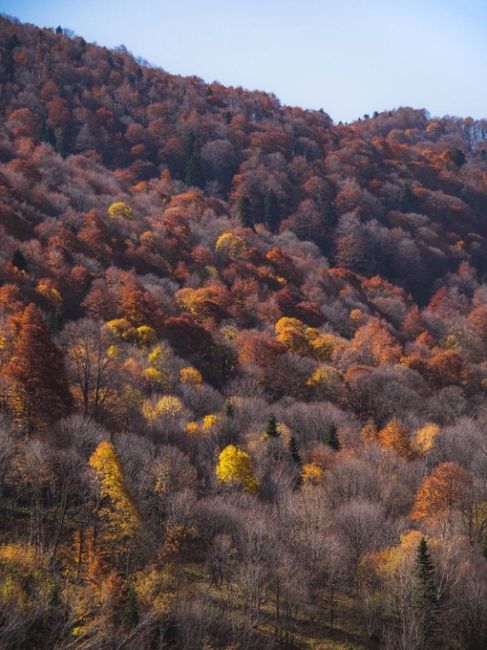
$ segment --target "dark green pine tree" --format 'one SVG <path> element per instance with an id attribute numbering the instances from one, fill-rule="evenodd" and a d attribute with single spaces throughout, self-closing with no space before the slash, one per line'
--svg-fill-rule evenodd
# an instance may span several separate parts
<path id="1" fill-rule="evenodd" d="M 45 317 L 45 322 L 52 336 L 56 336 L 63 329 L 64 325 L 64 316 L 63 311 L 61 306 L 57 306 L 46 312 Z"/>
<path id="2" fill-rule="evenodd" d="M 39 141 L 45 142 L 51 144 L 55 149 L 56 145 L 56 138 L 53 129 L 47 126 L 46 119 L 42 118 L 39 125 L 37 135 Z"/>
<path id="3" fill-rule="evenodd" d="M 7 38 L 5 44 L 5 50 L 2 63 L 3 62 L 6 79 L 11 80 L 13 79 L 15 68 L 15 64 L 13 56 L 13 49 L 19 45 L 19 40 L 16 34 L 11 35 L 13 36 Z"/>
<path id="4" fill-rule="evenodd" d="M 272 413 L 267 420 L 265 432 L 267 439 L 267 453 L 276 461 L 283 459 L 283 450 L 280 433 L 277 427 L 277 419 Z"/>
<path id="5" fill-rule="evenodd" d="M 233 405 L 228 399 L 225 404 L 225 414 L 228 419 L 232 420 L 235 414 Z"/>
<path id="6" fill-rule="evenodd" d="M 270 414 L 267 420 L 265 431 L 266 436 L 271 439 L 271 437 L 275 439 L 281 437 L 277 427 L 277 420 L 274 414 Z"/>
<path id="7" fill-rule="evenodd" d="M 189 140 L 187 162 L 186 169 L 185 182 L 188 187 L 198 187 L 202 188 L 204 185 L 204 180 L 203 167 L 200 154 L 199 147 L 193 134 Z"/>
<path id="8" fill-rule="evenodd" d="M 237 202 L 237 209 L 239 218 L 241 223 L 243 227 L 250 228 L 254 229 L 254 219 L 252 207 L 251 203 L 248 197 L 241 195 Z"/>
<path id="9" fill-rule="evenodd" d="M 457 148 L 455 148 L 451 154 L 451 158 L 458 169 L 464 165 L 466 161 L 466 157 L 464 152 L 461 150 Z"/>
<path id="10" fill-rule="evenodd" d="M 319 211 L 323 218 L 325 226 L 328 230 L 336 226 L 338 219 L 338 215 L 335 209 L 332 204 L 329 200 L 319 198 L 318 203 Z"/>
<path id="11" fill-rule="evenodd" d="M 435 636 L 437 628 L 437 618 L 438 608 L 437 595 L 435 583 L 434 568 L 430 556 L 426 540 L 423 536 L 418 546 L 417 554 L 414 569 L 415 582 L 414 597 L 414 606 L 420 618 L 422 638 L 425 647 L 437 647 L 435 644 Z"/>
<path id="12" fill-rule="evenodd" d="M 487 560 L 487 537 L 486 537 L 483 543 L 482 548 L 482 553 L 485 559 Z"/>
<path id="13" fill-rule="evenodd" d="M 52 584 L 49 590 L 47 598 L 49 608 L 50 607 L 56 607 L 61 603 L 60 594 L 60 587 L 57 578 Z"/>
<path id="14" fill-rule="evenodd" d="M 130 629 L 134 627 L 138 624 L 140 618 L 138 608 L 137 598 L 136 593 L 133 587 L 129 587 L 127 594 L 126 601 L 124 604 L 124 607 L 122 611 L 123 622 L 126 627 Z"/>
<path id="15" fill-rule="evenodd" d="M 64 157 L 67 155 L 68 149 L 67 138 L 67 134 L 66 129 L 62 128 L 58 128 L 54 137 L 54 146 L 57 153 Z"/>
<path id="16" fill-rule="evenodd" d="M 301 457 L 299 453 L 298 447 L 294 436 L 291 436 L 289 444 L 289 450 L 290 456 L 292 460 L 296 465 L 300 467 L 302 463 L 302 461 Z"/>
<path id="17" fill-rule="evenodd" d="M 415 202 L 414 196 L 412 192 L 410 183 L 406 182 L 403 186 L 401 192 L 399 201 L 401 210 L 405 212 L 411 211 L 414 207 L 414 200 Z"/>
<path id="18" fill-rule="evenodd" d="M 291 436 L 289 443 L 289 454 L 295 471 L 294 486 L 296 488 L 301 485 L 302 481 L 301 475 L 302 465 L 302 459 L 299 453 L 299 450 L 294 436 Z"/>
<path id="19" fill-rule="evenodd" d="M 13 254 L 12 259 L 12 265 L 19 270 L 22 271 L 28 272 L 28 267 L 27 262 L 24 256 L 21 251 L 17 249 Z"/>
<path id="20" fill-rule="evenodd" d="M 215 437 L 215 442 L 219 447 L 223 448 L 230 444 L 237 444 L 238 440 L 238 431 L 237 424 L 235 421 L 235 409 L 230 400 L 226 400 L 224 410 L 225 416 L 223 419 L 222 426 L 219 426 Z"/>
<path id="21" fill-rule="evenodd" d="M 275 233 L 278 231 L 280 221 L 279 220 L 279 207 L 277 197 L 274 191 L 272 190 L 267 192 L 264 199 L 264 221 L 266 225 L 270 232 Z"/>
<path id="22" fill-rule="evenodd" d="M 338 437 L 337 426 L 333 423 L 329 425 L 325 432 L 324 439 L 325 443 L 330 447 L 336 451 L 338 451 L 341 447 L 340 442 Z"/>

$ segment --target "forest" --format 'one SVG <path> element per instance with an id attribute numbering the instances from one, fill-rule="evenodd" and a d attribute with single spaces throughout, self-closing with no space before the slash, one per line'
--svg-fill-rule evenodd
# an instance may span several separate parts
<path id="1" fill-rule="evenodd" d="M 426 110 L 407 107 L 375 113 L 349 124 L 335 124 L 325 112 L 282 106 L 275 95 L 172 75 L 132 55 L 123 46 L 109 51 L 60 28 L 42 29 L 2 15 L 0 31 L 0 647 L 10 650 L 262 650 L 266 649 L 365 650 L 481 650 L 487 643 L 487 119 L 430 116 Z"/>

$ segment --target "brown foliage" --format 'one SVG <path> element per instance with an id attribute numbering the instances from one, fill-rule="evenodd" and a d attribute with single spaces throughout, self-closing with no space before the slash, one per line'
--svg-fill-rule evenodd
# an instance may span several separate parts
<path id="1" fill-rule="evenodd" d="M 6 377 L 12 382 L 10 406 L 19 420 L 30 432 L 37 427 L 41 429 L 68 413 L 72 405 L 72 399 L 67 386 L 62 353 L 53 343 L 38 308 L 32 303 L 25 308 L 20 318 L 18 333 L 14 346 L 12 357 L 3 370 Z"/>
<path id="2" fill-rule="evenodd" d="M 458 504 L 462 499 L 471 483 L 471 481 L 464 469 L 453 462 L 446 462 L 437 466 L 424 480 L 416 495 L 414 506 L 411 514 L 411 518 L 417 520 L 425 519 L 432 520 L 445 514 L 450 513 L 454 505 Z"/>

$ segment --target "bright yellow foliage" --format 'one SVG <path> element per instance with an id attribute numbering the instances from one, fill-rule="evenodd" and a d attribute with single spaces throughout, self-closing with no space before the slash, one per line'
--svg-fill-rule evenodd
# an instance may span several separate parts
<path id="1" fill-rule="evenodd" d="M 289 317 L 282 317 L 275 325 L 276 339 L 292 352 L 307 356 L 311 356 L 320 360 L 331 360 L 337 346 L 344 346 L 343 340 L 329 333 L 321 333 L 316 328 L 310 327 L 298 319 Z"/>
<path id="2" fill-rule="evenodd" d="M 117 318 L 107 322 L 106 325 L 108 329 L 120 338 L 125 339 L 127 338 L 128 332 L 132 329 L 130 323 L 125 319 L 121 318 Z"/>
<path id="3" fill-rule="evenodd" d="M 298 319 L 289 317 L 282 317 L 275 325 L 276 339 L 291 351 L 294 352 L 305 355 L 309 353 L 310 347 L 307 332 L 308 327 L 303 322 Z"/>
<path id="4" fill-rule="evenodd" d="M 124 474 L 120 459 L 112 443 L 103 440 L 98 446 L 89 459 L 89 465 L 95 472 L 96 476 L 100 483 L 100 494 L 103 504 L 100 510 L 100 516 L 106 519 L 106 525 L 103 538 L 108 542 L 116 542 L 123 538 L 132 538 L 137 532 L 141 526 L 140 517 L 136 506 L 126 486 Z"/>
<path id="5" fill-rule="evenodd" d="M 117 219 L 121 217 L 128 219 L 133 219 L 133 213 L 132 209 L 129 205 L 124 202 L 113 202 L 109 207 L 107 212 L 109 217 L 112 219 Z"/>
<path id="6" fill-rule="evenodd" d="M 0 546 L 0 565 L 8 564 L 23 568 L 24 570 L 33 567 L 36 563 L 36 548 L 32 545 L 23 545 L 19 543 L 12 543 Z"/>
<path id="7" fill-rule="evenodd" d="M 142 411 L 146 419 L 154 419 L 160 416 L 167 415 L 165 416 L 176 417 L 183 411 L 183 405 L 181 401 L 178 397 L 171 395 L 165 395 L 159 399 L 156 404 L 149 400 L 145 400 L 142 406 Z"/>
<path id="8" fill-rule="evenodd" d="M 165 377 L 161 371 L 152 367 L 150 367 L 143 370 L 142 374 L 147 381 L 151 384 L 161 385 L 165 383 Z"/>
<path id="9" fill-rule="evenodd" d="M 145 346 L 153 345 L 157 340 L 157 335 L 155 331 L 152 327 L 146 325 L 142 325 L 136 328 L 132 327 L 129 321 L 123 318 L 118 318 L 107 322 L 106 325 L 108 329 L 122 340 L 136 343 L 141 346 L 147 345 Z"/>
<path id="10" fill-rule="evenodd" d="M 85 626 L 76 626 L 72 628 L 71 632 L 72 636 L 80 636 L 85 634 L 88 628 Z"/>
<path id="11" fill-rule="evenodd" d="M 453 334 L 449 334 L 444 341 L 444 347 L 448 349 L 452 349 L 456 347 L 458 342 L 456 338 Z"/>
<path id="12" fill-rule="evenodd" d="M 199 321 L 213 316 L 215 312 L 222 309 L 229 299 L 228 291 L 222 285 L 216 284 L 195 288 L 186 287 L 181 289 L 176 293 L 176 300 L 179 306 L 188 312 Z"/>
<path id="13" fill-rule="evenodd" d="M 38 553 L 39 549 L 29 544 L 23 544 L 18 542 L 0 545 L 0 608 L 3 609 L 5 605 L 14 608 L 18 613 L 22 610 L 29 610 L 37 606 L 39 600 L 45 598 L 49 590 L 50 583 L 46 569 L 47 563 L 45 557 Z"/>
<path id="14" fill-rule="evenodd" d="M 324 474 L 323 469 L 314 463 L 309 463 L 303 465 L 301 473 L 301 477 L 303 484 L 308 485 L 318 485 L 321 481 Z"/>
<path id="15" fill-rule="evenodd" d="M 278 421 L 277 426 L 277 430 L 280 435 L 283 442 L 286 446 L 289 446 L 292 435 L 291 431 L 287 425 L 282 422 Z"/>
<path id="16" fill-rule="evenodd" d="M 152 611 L 159 617 L 169 614 L 170 606 L 173 599 L 173 593 L 171 590 L 174 586 L 174 578 L 169 571 L 161 571 L 152 566 L 150 566 L 134 574 L 133 584 L 137 598 L 137 602 L 141 604 L 145 611 Z"/>
<path id="17" fill-rule="evenodd" d="M 172 371 L 172 367 L 169 361 L 170 354 L 168 348 L 164 343 L 155 347 L 154 347 L 148 355 L 148 358 L 154 368 L 161 373 L 162 379 L 159 385 L 164 386 L 166 391 L 170 391 L 173 386 Z"/>
<path id="18" fill-rule="evenodd" d="M 242 253 L 245 248 L 245 243 L 243 239 L 231 232 L 224 232 L 219 237 L 216 243 L 215 248 L 216 252 L 227 256 L 231 258 L 238 257 Z"/>
<path id="19" fill-rule="evenodd" d="M 119 346 L 115 345 L 110 345 L 107 350 L 107 356 L 111 359 L 118 357 L 120 353 L 120 349 Z"/>
<path id="20" fill-rule="evenodd" d="M 434 423 L 428 423 L 416 431 L 412 442 L 412 446 L 415 451 L 420 453 L 424 453 L 431 449 L 436 437 L 440 431 L 440 427 Z"/>
<path id="21" fill-rule="evenodd" d="M 54 287 L 47 281 L 40 280 L 36 286 L 35 291 L 51 302 L 58 305 L 62 302 L 62 298 L 58 290 Z"/>
<path id="22" fill-rule="evenodd" d="M 330 374 L 328 370 L 325 368 L 318 367 L 315 371 L 308 379 L 306 382 L 306 385 L 312 387 L 320 387 L 326 385 L 329 379 Z"/>
<path id="23" fill-rule="evenodd" d="M 204 417 L 202 423 L 202 430 L 205 434 L 209 434 L 216 427 L 220 420 L 219 416 L 215 414 L 209 414 Z"/>
<path id="24" fill-rule="evenodd" d="M 384 550 L 380 552 L 380 560 L 378 564 L 379 572 L 386 576 L 394 575 L 406 561 L 408 564 L 415 557 L 419 543 L 423 535 L 418 530 L 411 530 L 401 536 L 399 544 L 393 547 Z"/>
<path id="25" fill-rule="evenodd" d="M 196 318 L 201 317 L 207 317 L 207 302 L 205 294 L 201 289 L 183 288 L 178 291 L 176 297 L 178 304 Z"/>
<path id="26" fill-rule="evenodd" d="M 141 345 L 153 345 L 157 340 L 157 335 L 155 331 L 152 327 L 146 325 L 142 325 L 134 329 L 134 336 L 137 342 Z"/>
<path id="27" fill-rule="evenodd" d="M 159 414 L 165 414 L 173 416 L 176 416 L 180 414 L 183 408 L 183 405 L 181 401 L 178 397 L 170 395 L 164 395 L 157 403 L 156 409 Z"/>
<path id="28" fill-rule="evenodd" d="M 151 351 L 148 356 L 149 361 L 153 363 L 157 361 L 159 362 L 163 360 L 165 356 L 165 350 L 164 350 L 159 346 L 158 346 Z"/>
<path id="29" fill-rule="evenodd" d="M 195 385 L 199 385 L 203 383 L 203 378 L 200 372 L 196 369 L 192 367 L 186 367 L 181 369 L 179 374 L 180 380 L 183 383 Z"/>
<path id="30" fill-rule="evenodd" d="M 254 476 L 249 454 L 238 447 L 233 445 L 229 445 L 221 451 L 215 472 L 219 480 L 224 483 L 238 483 L 244 488 L 245 492 L 253 494 L 257 491 L 258 485 L 258 481 Z"/>
<path id="31" fill-rule="evenodd" d="M 307 328 L 307 336 L 310 343 L 313 356 L 321 360 L 331 360 L 337 346 L 340 345 L 343 347 L 343 341 L 337 337 L 329 333 L 320 333 L 313 328 Z"/>

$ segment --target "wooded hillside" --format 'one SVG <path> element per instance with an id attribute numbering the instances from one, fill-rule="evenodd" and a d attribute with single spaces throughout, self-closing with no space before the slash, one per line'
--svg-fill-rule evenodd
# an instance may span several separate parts
<path id="1" fill-rule="evenodd" d="M 430 117 L 426 111 L 405 108 L 374 114 L 352 124 L 336 126 L 324 112 L 281 106 L 275 96 L 174 76 L 139 61 L 122 48 L 110 51 L 59 30 L 40 29 L 3 17 L 0 22 L 0 643 L 5 648 L 141 649 L 358 648 L 423 649 L 487 647 L 487 254 L 487 120 Z"/>

